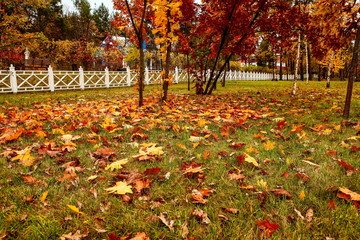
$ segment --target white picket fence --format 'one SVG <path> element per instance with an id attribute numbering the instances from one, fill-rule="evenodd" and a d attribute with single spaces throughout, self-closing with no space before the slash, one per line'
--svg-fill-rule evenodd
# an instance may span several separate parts
<path id="1" fill-rule="evenodd" d="M 16 93 L 21 92 L 44 91 L 70 90 L 81 89 L 104 88 L 123 87 L 135 85 L 137 82 L 139 72 L 130 70 L 128 67 L 126 71 L 109 71 L 107 68 L 103 71 L 85 71 L 80 67 L 79 71 L 54 71 L 50 65 L 47 71 L 17 70 L 12 66 L 7 70 L 0 70 L 0 93 Z M 256 81 L 261 80 L 272 80 L 274 75 L 267 73 L 246 72 L 238 71 L 228 71 L 226 74 L 225 80 L 229 81 L 248 80 Z M 146 67 L 145 72 L 145 85 L 161 83 L 161 71 L 157 70 L 148 70 Z M 180 70 L 176 67 L 172 73 L 173 75 L 173 83 L 186 82 L 188 81 L 188 76 L 186 71 Z M 193 76 L 191 75 L 189 80 L 193 81 Z M 294 79 L 293 74 L 288 79 Z M 278 74 L 275 78 L 279 79 Z"/>

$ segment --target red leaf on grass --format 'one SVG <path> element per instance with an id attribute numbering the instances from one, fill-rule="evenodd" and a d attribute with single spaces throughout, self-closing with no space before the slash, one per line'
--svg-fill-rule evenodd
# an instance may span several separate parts
<path id="1" fill-rule="evenodd" d="M 271 223 L 266 219 L 264 220 L 260 220 L 256 222 L 258 227 L 258 228 L 262 230 L 260 234 L 260 236 L 267 237 L 271 237 L 271 236 L 280 226 L 275 223 Z"/>
<path id="2" fill-rule="evenodd" d="M 344 187 L 341 187 L 338 192 L 337 195 L 337 197 L 344 199 L 348 201 L 352 201 L 356 207 L 357 206 L 359 209 L 360 205 L 360 194 L 359 194 L 348 189 Z"/>
<path id="3" fill-rule="evenodd" d="M 281 176 L 281 177 L 288 178 L 289 176 L 289 174 L 286 170 Z"/>
<path id="4" fill-rule="evenodd" d="M 241 156 L 237 156 L 235 157 L 239 160 L 238 161 L 237 165 L 239 166 L 243 164 L 244 164 L 245 156 L 246 155 L 239 155 Z"/>
<path id="5" fill-rule="evenodd" d="M 246 145 L 245 143 L 238 143 L 232 142 L 229 146 L 229 147 L 236 148 L 240 148 Z"/>
<path id="6" fill-rule="evenodd" d="M 310 179 L 310 177 L 303 173 L 296 173 L 295 176 L 301 179 L 303 182 L 304 183 L 308 182 Z"/>
<path id="7" fill-rule="evenodd" d="M 275 196 L 284 197 L 288 198 L 286 199 L 291 199 L 292 197 L 292 195 L 290 193 L 283 189 L 274 189 L 269 192 L 271 192 L 275 194 Z"/>
<path id="8" fill-rule="evenodd" d="M 336 208 L 335 201 L 334 200 L 330 200 L 328 204 L 328 208 L 332 210 L 334 210 Z"/>
<path id="9" fill-rule="evenodd" d="M 157 175 L 161 170 L 161 168 L 157 167 L 153 168 L 150 168 L 145 170 L 143 174 L 148 175 Z"/>
<path id="10" fill-rule="evenodd" d="M 341 159 L 338 159 L 337 162 L 342 166 L 347 169 L 351 171 L 355 171 L 357 170 L 353 168 L 353 166 L 347 163 Z"/>

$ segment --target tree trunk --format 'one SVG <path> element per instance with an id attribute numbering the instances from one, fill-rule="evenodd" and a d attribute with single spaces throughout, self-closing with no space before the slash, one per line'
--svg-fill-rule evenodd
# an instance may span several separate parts
<path id="1" fill-rule="evenodd" d="M 330 88 L 330 82 L 331 74 L 331 70 L 333 66 L 333 59 L 334 53 L 331 49 L 331 54 L 328 67 L 327 78 L 326 88 Z"/>
<path id="2" fill-rule="evenodd" d="M 171 51 L 171 42 L 168 40 L 166 40 L 167 47 L 166 48 L 165 66 L 164 70 L 163 81 L 163 95 L 161 100 L 163 102 L 167 101 L 168 91 L 170 79 L 170 73 L 171 55 L 170 57 Z M 170 10 L 167 10 L 168 19 L 167 24 L 167 34 L 168 36 L 171 32 L 171 24 L 169 20 L 170 16 Z"/>
<path id="3" fill-rule="evenodd" d="M 139 79 L 138 84 L 139 102 L 138 106 L 140 107 L 143 106 L 143 95 L 144 85 L 145 67 L 144 55 L 144 51 L 141 44 L 139 49 L 140 53 L 140 64 L 139 62 L 140 68 Z M 142 40 L 141 38 L 140 40 Z"/>
<path id="4" fill-rule="evenodd" d="M 303 54 L 301 54 L 300 57 L 300 77 L 301 81 L 304 81 L 305 80 L 304 75 L 304 66 L 303 61 L 304 63 L 303 59 L 304 60 Z"/>
<path id="5" fill-rule="evenodd" d="M 305 43 L 305 49 L 306 53 L 305 51 L 306 55 L 305 59 L 306 69 L 306 74 L 305 72 L 306 76 L 306 84 L 310 83 L 309 82 L 309 68 L 308 53 L 308 45 L 309 44 Z"/>
<path id="6" fill-rule="evenodd" d="M 283 79 L 283 71 L 282 67 L 283 69 L 282 58 L 282 54 L 280 54 L 280 69 L 279 73 L 280 77 L 279 75 L 279 80 L 282 81 Z"/>
<path id="7" fill-rule="evenodd" d="M 309 44 L 307 44 L 308 61 L 308 68 L 309 76 L 309 80 L 313 80 L 312 67 L 311 52 L 311 45 Z"/>
<path id="8" fill-rule="evenodd" d="M 188 87 L 188 91 L 190 91 L 190 80 L 189 65 L 189 54 L 187 54 L 187 73 Z"/>
<path id="9" fill-rule="evenodd" d="M 299 67 L 300 53 L 301 37 L 300 33 L 299 32 L 298 43 L 297 56 L 296 58 L 295 71 L 293 85 L 292 90 L 292 94 L 295 95 L 296 95 L 297 85 L 298 65 Z"/>
<path id="10" fill-rule="evenodd" d="M 357 72 L 358 60 L 360 48 L 360 25 L 357 26 L 357 30 L 356 37 L 354 47 L 352 59 L 349 70 L 349 75 L 345 103 L 343 113 L 343 117 L 349 118 L 350 113 L 350 109 L 352 94 L 354 82 L 355 74 Z"/>

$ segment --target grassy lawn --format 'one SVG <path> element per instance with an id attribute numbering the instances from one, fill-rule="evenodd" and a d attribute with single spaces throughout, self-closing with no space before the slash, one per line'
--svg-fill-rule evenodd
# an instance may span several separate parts
<path id="1" fill-rule="evenodd" d="M 360 231 L 360 183 L 360 85 L 356 82 L 352 101 L 351 119 L 341 118 L 346 86 L 345 82 L 333 82 L 331 89 L 325 89 L 325 82 L 299 83 L 298 96 L 290 95 L 291 82 L 244 82 L 228 82 L 225 88 L 219 87 L 213 96 L 198 96 L 188 92 L 186 83 L 171 86 L 169 103 L 158 104 L 160 86 L 147 86 L 145 90 L 145 106 L 138 108 L 136 91 L 132 88 L 128 88 L 57 92 L 53 93 L 7 94 L 0 95 L 0 239 L 232 239 L 359 239 Z"/>

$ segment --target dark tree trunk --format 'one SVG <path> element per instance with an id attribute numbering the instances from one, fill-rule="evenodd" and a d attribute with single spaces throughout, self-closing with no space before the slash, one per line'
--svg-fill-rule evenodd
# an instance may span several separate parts
<path id="1" fill-rule="evenodd" d="M 313 80 L 312 67 L 311 53 L 311 49 L 310 44 L 307 44 L 308 58 L 308 68 L 309 74 L 308 78 L 309 80 Z"/>
<path id="2" fill-rule="evenodd" d="M 359 53 L 360 49 L 360 25 L 357 26 L 357 30 L 356 37 L 354 47 L 352 59 L 349 70 L 349 75 L 346 95 L 344 108 L 343 113 L 343 117 L 348 118 L 349 118 L 350 114 L 350 109 L 352 96 L 354 81 L 355 75 L 357 71 Z"/>
<path id="3" fill-rule="evenodd" d="M 283 71 L 282 67 L 283 69 L 282 58 L 282 54 L 280 54 L 280 67 L 279 76 L 280 74 L 279 79 L 280 81 L 283 80 Z"/>

